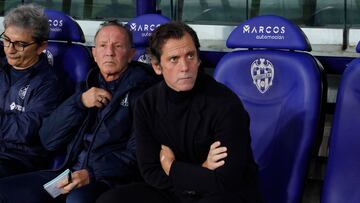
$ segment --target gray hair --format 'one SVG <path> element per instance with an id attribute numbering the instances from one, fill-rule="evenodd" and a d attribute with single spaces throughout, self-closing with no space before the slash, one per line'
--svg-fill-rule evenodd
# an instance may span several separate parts
<path id="1" fill-rule="evenodd" d="M 128 42 L 131 48 L 132 46 L 133 48 L 133 39 L 132 34 L 128 27 L 122 23 L 120 22 L 116 19 L 109 19 L 100 24 L 100 26 L 95 35 L 94 40 L 96 43 L 96 39 L 99 32 L 105 27 L 110 26 L 114 26 L 124 30 L 125 31 L 129 41 Z"/>
<path id="2" fill-rule="evenodd" d="M 11 26 L 15 26 L 20 28 L 29 30 L 32 36 L 37 43 L 40 43 L 47 40 L 49 35 L 49 28 L 48 19 L 44 12 L 43 8 L 37 5 L 31 4 L 25 4 L 12 9 L 5 14 L 3 24 L 5 29 Z"/>

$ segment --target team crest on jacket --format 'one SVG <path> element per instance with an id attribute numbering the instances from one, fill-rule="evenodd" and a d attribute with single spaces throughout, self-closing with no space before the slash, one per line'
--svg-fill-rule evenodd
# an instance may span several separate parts
<path id="1" fill-rule="evenodd" d="M 261 58 L 253 61 L 251 65 L 251 75 L 254 83 L 259 91 L 263 94 L 272 86 L 272 84 L 274 76 L 274 67 L 272 63 L 268 60 L 263 58 Z"/>
<path id="2" fill-rule="evenodd" d="M 137 61 L 144 63 L 149 64 L 151 63 L 151 59 L 149 55 L 147 54 L 143 54 L 139 56 Z"/>
<path id="3" fill-rule="evenodd" d="M 54 64 L 54 57 L 52 53 L 51 54 L 50 50 L 45 50 L 44 53 L 45 51 L 48 61 L 48 62 L 52 67 Z"/>
<path id="4" fill-rule="evenodd" d="M 29 87 L 29 85 L 25 85 L 27 86 L 23 86 L 22 89 L 21 87 L 18 93 L 18 96 L 23 100 L 25 98 L 27 91 Z"/>
<path id="5" fill-rule="evenodd" d="M 120 104 L 125 107 L 128 107 L 129 106 L 128 95 L 130 93 L 127 93 L 125 97 L 126 98 L 123 98 Z"/>

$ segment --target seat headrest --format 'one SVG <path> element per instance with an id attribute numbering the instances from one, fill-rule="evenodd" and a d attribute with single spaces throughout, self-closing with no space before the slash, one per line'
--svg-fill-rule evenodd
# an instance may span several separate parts
<path id="1" fill-rule="evenodd" d="M 84 43 L 85 41 L 84 33 L 78 23 L 71 17 L 60 11 L 49 9 L 45 9 L 45 13 L 48 18 L 50 27 L 49 40 L 69 41 L 74 42 L 79 42 Z"/>
<path id="2" fill-rule="evenodd" d="M 127 27 L 128 26 L 133 35 L 133 42 L 135 47 L 146 47 L 148 44 L 148 40 L 152 33 L 157 27 L 170 21 L 170 19 L 164 16 L 157 14 L 145 14 L 134 18 L 127 23 Z"/>
<path id="3" fill-rule="evenodd" d="M 356 47 L 356 52 L 359 53 L 360 53 L 360 41 L 359 41 Z"/>
<path id="4" fill-rule="evenodd" d="M 228 39 L 226 44 L 228 48 L 260 48 L 281 49 L 285 49 L 307 51 L 311 51 L 311 46 L 306 36 L 299 26 L 284 18 L 279 16 L 271 15 L 264 15 L 255 17 L 243 22 L 232 31 Z"/>

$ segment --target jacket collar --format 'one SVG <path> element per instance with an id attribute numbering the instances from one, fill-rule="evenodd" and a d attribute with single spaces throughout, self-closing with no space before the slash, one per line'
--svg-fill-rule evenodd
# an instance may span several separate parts
<path id="1" fill-rule="evenodd" d="M 120 99 L 124 99 L 129 91 L 134 88 L 141 88 L 146 87 L 152 84 L 156 81 L 155 77 L 148 72 L 147 67 L 136 62 L 131 62 L 128 66 L 126 70 L 122 74 L 121 79 L 112 98 L 112 102 L 110 102 L 107 109 L 104 109 L 104 112 L 106 112 L 110 109 L 116 109 L 117 106 L 121 104 Z M 86 89 L 93 87 L 99 87 L 99 76 L 100 72 L 99 67 L 95 67 L 89 71 L 86 81 Z"/>
<path id="2" fill-rule="evenodd" d="M 201 113 L 205 107 L 206 103 L 206 93 L 204 92 L 206 88 L 206 77 L 207 77 L 204 73 L 200 72 L 199 72 L 194 86 L 192 90 L 191 89 L 192 93 L 190 97 L 197 98 L 193 100 L 193 105 L 197 108 L 193 109 L 192 110 L 196 113 L 193 115 L 198 115 L 199 119 Z M 159 116 L 164 117 L 169 113 L 171 113 L 172 112 L 167 112 L 167 102 L 169 102 L 169 100 L 168 96 L 166 92 L 168 87 L 164 80 L 158 86 L 159 90 L 158 94 L 157 105 L 156 103 L 157 112 L 164 112 Z"/>
<path id="3" fill-rule="evenodd" d="M 39 59 L 35 64 L 28 68 L 32 70 L 28 73 L 28 76 L 33 77 L 38 72 L 44 72 L 44 70 L 50 66 L 47 59 L 46 55 L 43 53 L 41 53 L 39 57 Z M 5 56 L 2 63 L 4 64 L 3 68 L 6 73 L 9 73 L 11 66 L 7 61 Z"/>

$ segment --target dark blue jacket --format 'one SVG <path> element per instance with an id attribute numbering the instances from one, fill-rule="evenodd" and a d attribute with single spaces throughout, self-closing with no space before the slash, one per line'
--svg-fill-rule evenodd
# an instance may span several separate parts
<path id="1" fill-rule="evenodd" d="M 12 85 L 10 81 L 10 70 L 11 66 L 5 62 L 0 69 L 0 158 L 8 158 L 20 161 L 30 170 L 38 169 L 44 167 L 46 156 L 46 151 L 41 145 L 38 132 L 43 118 L 51 113 L 61 102 L 63 89 L 59 85 L 58 79 L 47 61 L 46 56 L 42 54 L 39 61 L 30 68 L 28 72 Z"/>
<path id="2" fill-rule="evenodd" d="M 156 81 L 153 74 L 148 67 L 132 62 L 124 73 L 118 87 L 112 96 L 112 100 L 107 104 L 101 112 L 101 115 L 93 131 L 93 139 L 88 150 L 85 167 L 89 172 L 91 180 L 104 181 L 111 184 L 120 182 L 122 183 L 127 182 L 139 175 L 136 162 L 135 151 L 135 144 L 133 134 L 133 124 L 132 120 L 135 101 L 142 92 Z M 91 115 L 95 108 L 85 108 L 81 101 L 81 94 L 90 88 L 98 85 L 99 69 L 97 68 L 91 70 L 85 83 L 81 84 L 79 89 L 48 117 L 45 121 L 40 133 L 42 143 L 48 150 L 53 151 L 58 150 L 67 145 L 67 152 L 65 162 L 59 169 L 71 168 L 77 160 L 78 156 L 81 151 L 81 146 L 85 132 L 89 124 Z"/>

